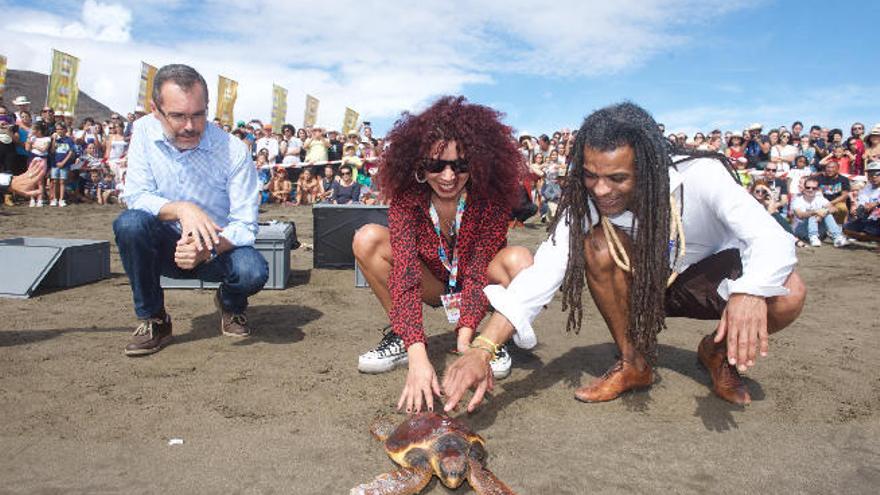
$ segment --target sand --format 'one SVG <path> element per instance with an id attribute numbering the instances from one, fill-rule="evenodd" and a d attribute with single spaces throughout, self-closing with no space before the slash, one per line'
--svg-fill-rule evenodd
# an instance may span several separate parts
<path id="1" fill-rule="evenodd" d="M 292 285 L 284 291 L 264 291 L 251 299 L 250 319 L 257 333 L 247 341 L 220 336 L 211 291 L 167 290 L 168 309 L 174 320 L 175 343 L 152 357 L 132 359 L 121 353 L 135 324 L 130 291 L 114 244 L 111 279 L 76 288 L 39 294 L 30 300 L 0 299 L 0 481 L 0 493 L 259 493 L 340 494 L 394 466 L 366 429 L 373 416 L 392 413 L 405 377 L 405 369 L 373 377 L 356 372 L 357 355 L 376 343 L 386 319 L 368 289 L 355 289 L 353 271 L 312 269 L 312 253 L 303 249 L 292 253 Z M 747 377 L 755 402 L 746 408 L 730 405 L 713 396 L 694 352 L 701 335 L 713 329 L 711 323 L 672 319 L 662 335 L 657 385 L 609 403 L 588 405 L 573 400 L 574 388 L 602 374 L 614 361 L 614 347 L 597 311 L 590 305 L 581 334 L 566 334 L 558 297 L 535 323 L 541 343 L 532 353 L 515 350 L 512 376 L 499 383 L 493 398 L 476 413 L 461 416 L 488 440 L 490 468 L 520 494 L 637 493 L 876 493 L 880 482 L 880 321 L 876 313 L 880 260 L 876 251 L 858 248 L 839 250 L 827 246 L 799 251 L 800 271 L 810 291 L 805 311 L 793 326 L 772 338 L 770 354 Z M 112 239 L 111 223 L 119 208 L 77 205 L 62 209 L 0 209 L 0 238 L 22 235 Z M 454 342 L 440 310 L 426 310 L 430 352 L 439 374 L 454 358 L 444 353 Z M 260 218 L 296 221 L 301 241 L 312 243 L 312 215 L 307 208 L 269 208 Z M 545 235 L 539 224 L 511 232 L 510 242 L 534 249 Z M 434 480 L 424 493 L 452 493 Z M 182 445 L 168 445 L 171 438 L 184 440 Z"/>

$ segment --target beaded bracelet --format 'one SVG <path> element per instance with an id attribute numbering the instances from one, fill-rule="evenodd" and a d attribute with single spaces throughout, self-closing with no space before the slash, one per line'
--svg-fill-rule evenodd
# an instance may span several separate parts
<path id="1" fill-rule="evenodd" d="M 478 335 L 475 339 L 475 341 L 479 341 L 484 342 L 490 346 L 493 352 L 493 355 L 498 353 L 500 349 L 500 346 L 482 335 Z"/>
<path id="2" fill-rule="evenodd" d="M 494 352 L 490 349 L 483 346 L 474 344 L 470 344 L 468 348 L 475 349 L 479 349 L 484 351 L 488 353 L 493 359 L 496 353 Z"/>

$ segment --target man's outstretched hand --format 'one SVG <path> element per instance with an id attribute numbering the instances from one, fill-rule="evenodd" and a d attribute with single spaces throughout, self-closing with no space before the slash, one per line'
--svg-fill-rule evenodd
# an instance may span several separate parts
<path id="1" fill-rule="evenodd" d="M 445 373 L 442 385 L 446 398 L 446 403 L 444 407 L 444 412 L 448 413 L 456 409 L 459 402 L 467 390 L 475 389 L 474 394 L 467 406 L 467 412 L 473 412 L 482 401 L 487 391 L 491 392 L 494 388 L 494 378 L 489 363 L 492 357 L 489 353 L 477 348 L 470 348 L 449 367 Z"/>

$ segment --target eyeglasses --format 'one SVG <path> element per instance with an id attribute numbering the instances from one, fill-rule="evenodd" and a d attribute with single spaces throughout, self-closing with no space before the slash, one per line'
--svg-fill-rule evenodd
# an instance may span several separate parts
<path id="1" fill-rule="evenodd" d="M 168 120 L 176 125 L 185 125 L 187 121 L 192 121 L 194 124 L 206 120 L 207 114 L 207 109 L 191 114 L 189 114 L 174 112 L 165 113 L 161 108 L 157 106 L 158 112 Z"/>
<path id="2" fill-rule="evenodd" d="M 864 130 L 864 127 L 860 126 L 856 126 L 852 127 L 852 130 Z"/>
<path id="3" fill-rule="evenodd" d="M 880 170 L 875 170 L 873 171 L 868 171 L 867 174 L 870 177 L 876 176 L 880 176 Z"/>
<path id="4" fill-rule="evenodd" d="M 350 176 L 353 174 L 350 172 L 341 172 L 340 176 Z"/>
<path id="5" fill-rule="evenodd" d="M 775 172 L 779 169 L 774 168 L 770 169 L 772 168 L 766 168 L 768 169 L 764 169 L 768 172 Z"/>
<path id="6" fill-rule="evenodd" d="M 818 189 L 818 186 L 804 186 L 804 188 L 803 188 L 805 191 L 816 190 Z"/>
<path id="7" fill-rule="evenodd" d="M 448 165 L 456 174 L 469 172 L 469 166 L 468 162 L 462 159 L 452 160 L 436 160 L 426 159 L 424 162 L 424 168 L 427 173 L 442 173 Z"/>
<path id="8" fill-rule="evenodd" d="M 41 113 L 53 113 L 55 112 L 51 109 L 42 109 Z"/>

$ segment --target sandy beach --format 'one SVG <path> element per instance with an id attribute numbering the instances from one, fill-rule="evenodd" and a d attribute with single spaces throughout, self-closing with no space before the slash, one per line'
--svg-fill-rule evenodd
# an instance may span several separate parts
<path id="1" fill-rule="evenodd" d="M 166 290 L 167 308 L 173 319 L 175 343 L 154 356 L 132 359 L 121 353 L 136 323 L 128 284 L 115 245 L 111 244 L 111 279 L 80 287 L 41 293 L 29 300 L 0 299 L 0 444 L 5 455 L 0 465 L 0 493 L 229 493 L 342 494 L 394 466 L 368 432 L 369 420 L 380 414 L 392 414 L 406 374 L 404 369 L 373 377 L 356 372 L 357 356 L 378 341 L 386 317 L 368 289 L 354 288 L 354 271 L 312 269 L 312 252 L 302 248 L 291 253 L 292 280 L 287 290 L 266 290 L 252 298 L 249 315 L 256 335 L 244 341 L 221 336 L 210 290 Z M 770 352 L 747 376 L 754 402 L 748 407 L 735 407 L 713 396 L 695 353 L 700 336 L 714 329 L 711 322 L 670 319 L 661 339 L 657 384 L 650 391 L 631 394 L 613 402 L 588 405 L 573 400 L 574 388 L 602 374 L 615 360 L 615 349 L 602 319 L 590 302 L 581 334 L 566 334 L 558 297 L 534 324 L 541 344 L 531 352 L 513 350 L 514 370 L 479 411 L 461 416 L 488 440 L 489 467 L 519 494 L 643 493 L 875 493 L 880 485 L 880 323 L 877 313 L 880 254 L 858 246 L 843 250 L 826 246 L 799 250 L 800 270 L 809 290 L 805 312 L 792 327 L 772 337 Z M 15 207 L 0 209 L 0 237 L 39 236 L 112 239 L 111 223 L 120 210 L 117 206 L 75 205 L 64 209 Z M 446 354 L 454 339 L 440 310 L 425 309 L 431 359 L 440 374 L 454 357 Z M 301 242 L 313 244 L 311 209 L 269 207 L 260 218 L 295 221 Z M 546 234 L 541 224 L 510 232 L 510 243 L 534 249 Z M 424 493 L 452 493 L 434 480 Z M 171 438 L 184 440 L 182 445 L 168 445 Z"/>

